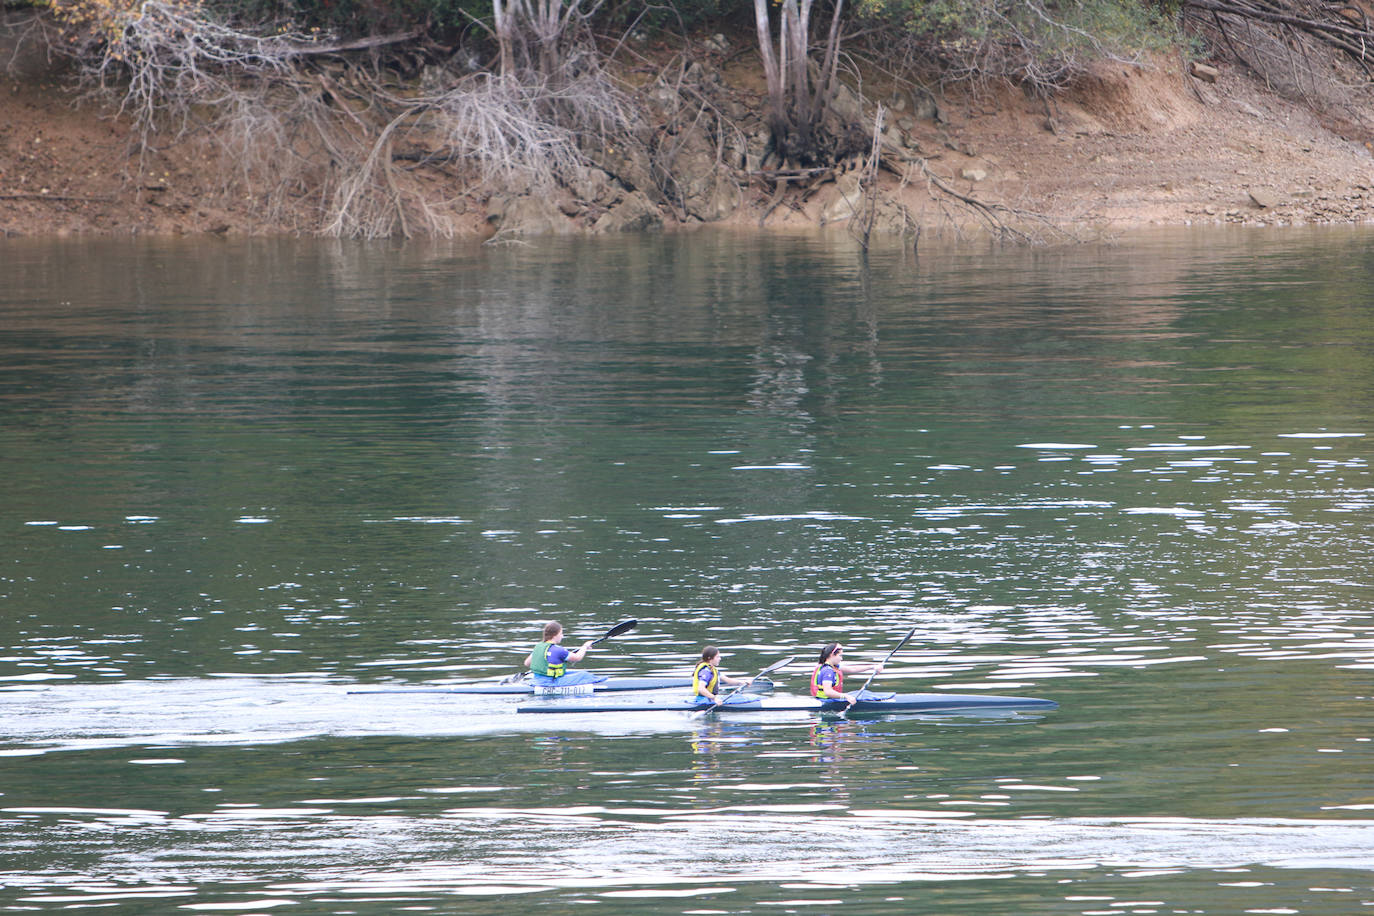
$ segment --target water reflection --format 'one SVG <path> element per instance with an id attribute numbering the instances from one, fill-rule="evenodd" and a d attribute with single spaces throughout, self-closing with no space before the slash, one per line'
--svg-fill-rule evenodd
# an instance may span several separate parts
<path id="1" fill-rule="evenodd" d="M 481 914 L 584 904 L 608 914 L 817 909 L 893 914 L 1285 911 L 1343 916 L 1369 904 L 1368 672 L 1374 664 L 1367 605 L 1370 493 L 1370 239 L 1366 232 L 1285 235 L 1164 235 L 1100 250 L 874 252 L 864 267 L 842 240 L 713 236 L 562 242 L 525 250 L 275 241 L 222 244 L 5 241 L 0 266 L 0 470 L 8 484 L 0 509 L 0 745 L 5 907 L 207 908 L 382 913 L 409 906 Z M 884 690 L 1032 693 L 1061 702 L 1054 715 L 833 720 L 778 713 L 743 723 L 678 715 L 522 716 L 503 698 L 349 694 L 359 684 L 463 681 L 512 673 L 545 618 L 588 638 L 631 615 L 641 626 L 593 655 L 605 673 L 688 674 L 698 645 L 723 645 L 731 670 L 753 670 L 838 636 L 859 656 L 877 658 L 914 625 L 919 634 L 882 673 Z M 779 690 L 805 692 L 806 669 L 780 672 Z"/>
<path id="2" fill-rule="evenodd" d="M 1104 885 L 1135 883 L 1162 889 L 1169 900 L 1242 900 L 1224 889 L 1275 886 L 1264 878 L 1276 869 L 1323 867 L 1366 873 L 1374 823 L 1367 821 L 1207 821 L 1182 818 L 1005 820 L 985 817 L 952 819 L 940 812 L 893 812 L 779 805 L 651 812 L 590 807 L 536 809 L 453 808 L 423 820 L 386 813 L 358 816 L 335 809 L 239 810 L 172 817 L 147 811 L 0 811 L 11 826 L 63 817 L 82 826 L 88 842 L 115 839 L 122 830 L 138 829 L 144 852 L 108 862 L 113 881 L 80 884 L 70 876 L 11 873 L 6 877 L 19 902 L 43 905 L 104 901 L 146 905 L 156 899 L 191 896 L 235 907 L 328 899 L 359 905 L 383 895 L 393 903 L 436 902 L 456 893 L 464 896 L 533 895 L 531 905 L 551 900 L 566 904 L 573 895 L 602 900 L 737 894 L 737 903 L 835 896 L 853 902 L 924 885 L 980 884 L 1053 875 L 1065 899 L 1133 899 L 1099 892 Z M 259 873 L 308 868 L 313 878 L 244 883 L 226 866 L 177 856 L 188 833 L 210 848 L 238 849 L 238 866 Z M 1337 912 L 1304 906 L 1300 912 Z M 1141 881 L 1170 875 L 1170 882 Z M 917 912 L 935 912 L 913 901 Z"/>

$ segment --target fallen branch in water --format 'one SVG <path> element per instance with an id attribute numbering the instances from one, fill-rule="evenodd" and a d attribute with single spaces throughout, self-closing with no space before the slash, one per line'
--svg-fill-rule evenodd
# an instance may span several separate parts
<path id="1" fill-rule="evenodd" d="M 930 170 L 924 159 L 919 162 L 919 169 L 929 185 L 948 197 L 964 205 L 983 221 L 991 231 L 1000 238 L 1029 245 L 1043 244 L 1044 239 L 1033 233 L 1013 226 L 1005 217 L 1041 224 L 1058 236 L 1077 241 L 1073 234 L 1056 225 L 1048 218 L 1041 214 L 1023 211 L 1000 204 L 991 204 L 958 191 Z"/>

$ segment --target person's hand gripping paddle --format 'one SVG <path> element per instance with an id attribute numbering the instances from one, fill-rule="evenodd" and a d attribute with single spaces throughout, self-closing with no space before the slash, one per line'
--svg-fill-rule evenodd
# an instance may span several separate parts
<path id="1" fill-rule="evenodd" d="M 861 698 L 863 693 L 874 679 L 879 671 L 915 634 L 918 628 L 914 626 L 888 654 L 880 664 L 871 672 L 866 680 L 854 694 L 854 700 L 849 703 L 840 714 L 844 716 Z"/>
<path id="2" fill-rule="evenodd" d="M 637 627 L 638 619 L 628 619 L 618 623 L 612 627 L 603 635 L 592 641 L 589 646 L 593 646 L 610 638 L 621 635 Z M 519 682 L 528 677 L 529 672 L 522 672 L 504 677 L 499 683 L 505 684 Z"/>
<path id="3" fill-rule="evenodd" d="M 738 685 L 728 693 L 719 697 L 715 704 L 693 712 L 693 717 L 702 717 L 707 714 L 714 711 L 727 702 L 732 697 L 755 681 L 792 663 L 796 657 L 789 657 L 772 664 L 761 671 L 746 683 Z"/>

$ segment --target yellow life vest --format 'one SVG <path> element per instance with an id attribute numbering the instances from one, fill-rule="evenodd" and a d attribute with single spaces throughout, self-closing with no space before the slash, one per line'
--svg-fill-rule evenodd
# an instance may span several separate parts
<path id="1" fill-rule="evenodd" d="M 705 689 L 714 695 L 717 691 L 717 687 L 720 679 L 720 674 L 718 669 L 703 661 L 696 666 L 692 675 L 693 691 L 694 695 L 699 696 L 703 695 L 701 682 L 699 676 L 702 669 L 705 668 L 709 669 L 711 673 L 710 681 L 705 685 Z"/>

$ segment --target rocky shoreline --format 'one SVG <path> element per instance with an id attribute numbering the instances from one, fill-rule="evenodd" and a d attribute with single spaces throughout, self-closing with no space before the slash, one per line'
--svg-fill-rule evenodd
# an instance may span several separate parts
<path id="1" fill-rule="evenodd" d="M 869 85 L 840 99 L 857 122 L 873 123 L 880 104 L 886 113 L 880 134 L 885 168 L 875 176 L 858 172 L 863 158 L 812 174 L 769 172 L 764 166 L 766 135 L 754 69 L 731 52 L 724 36 L 709 36 L 689 52 L 697 59 L 667 79 L 660 73 L 644 80 L 639 91 L 653 135 L 643 151 L 606 148 L 593 155 L 593 167 L 553 195 L 516 188 L 474 187 L 449 169 L 426 167 L 423 139 L 396 156 L 416 165 L 407 178 L 449 212 L 453 234 L 487 239 L 526 235 L 666 231 L 709 225 L 788 230 L 853 225 L 858 213 L 874 234 L 993 233 L 1031 243 L 1096 238 L 1151 225 L 1235 224 L 1253 226 L 1374 223 L 1374 145 L 1348 120 L 1339 124 L 1273 92 L 1238 67 L 1187 67 L 1180 61 L 1102 65 L 1047 106 L 1014 90 L 949 91 L 938 97 Z M 11 28 L 0 74 L 0 236 L 171 234 L 314 234 L 319 231 L 319 204 L 304 193 L 294 206 L 265 211 L 263 195 L 241 185 L 230 195 L 215 173 L 223 167 L 195 138 L 172 138 L 140 160 L 131 158 L 128 127 L 116 113 L 78 102 L 64 73 L 46 57 L 17 43 Z"/>

